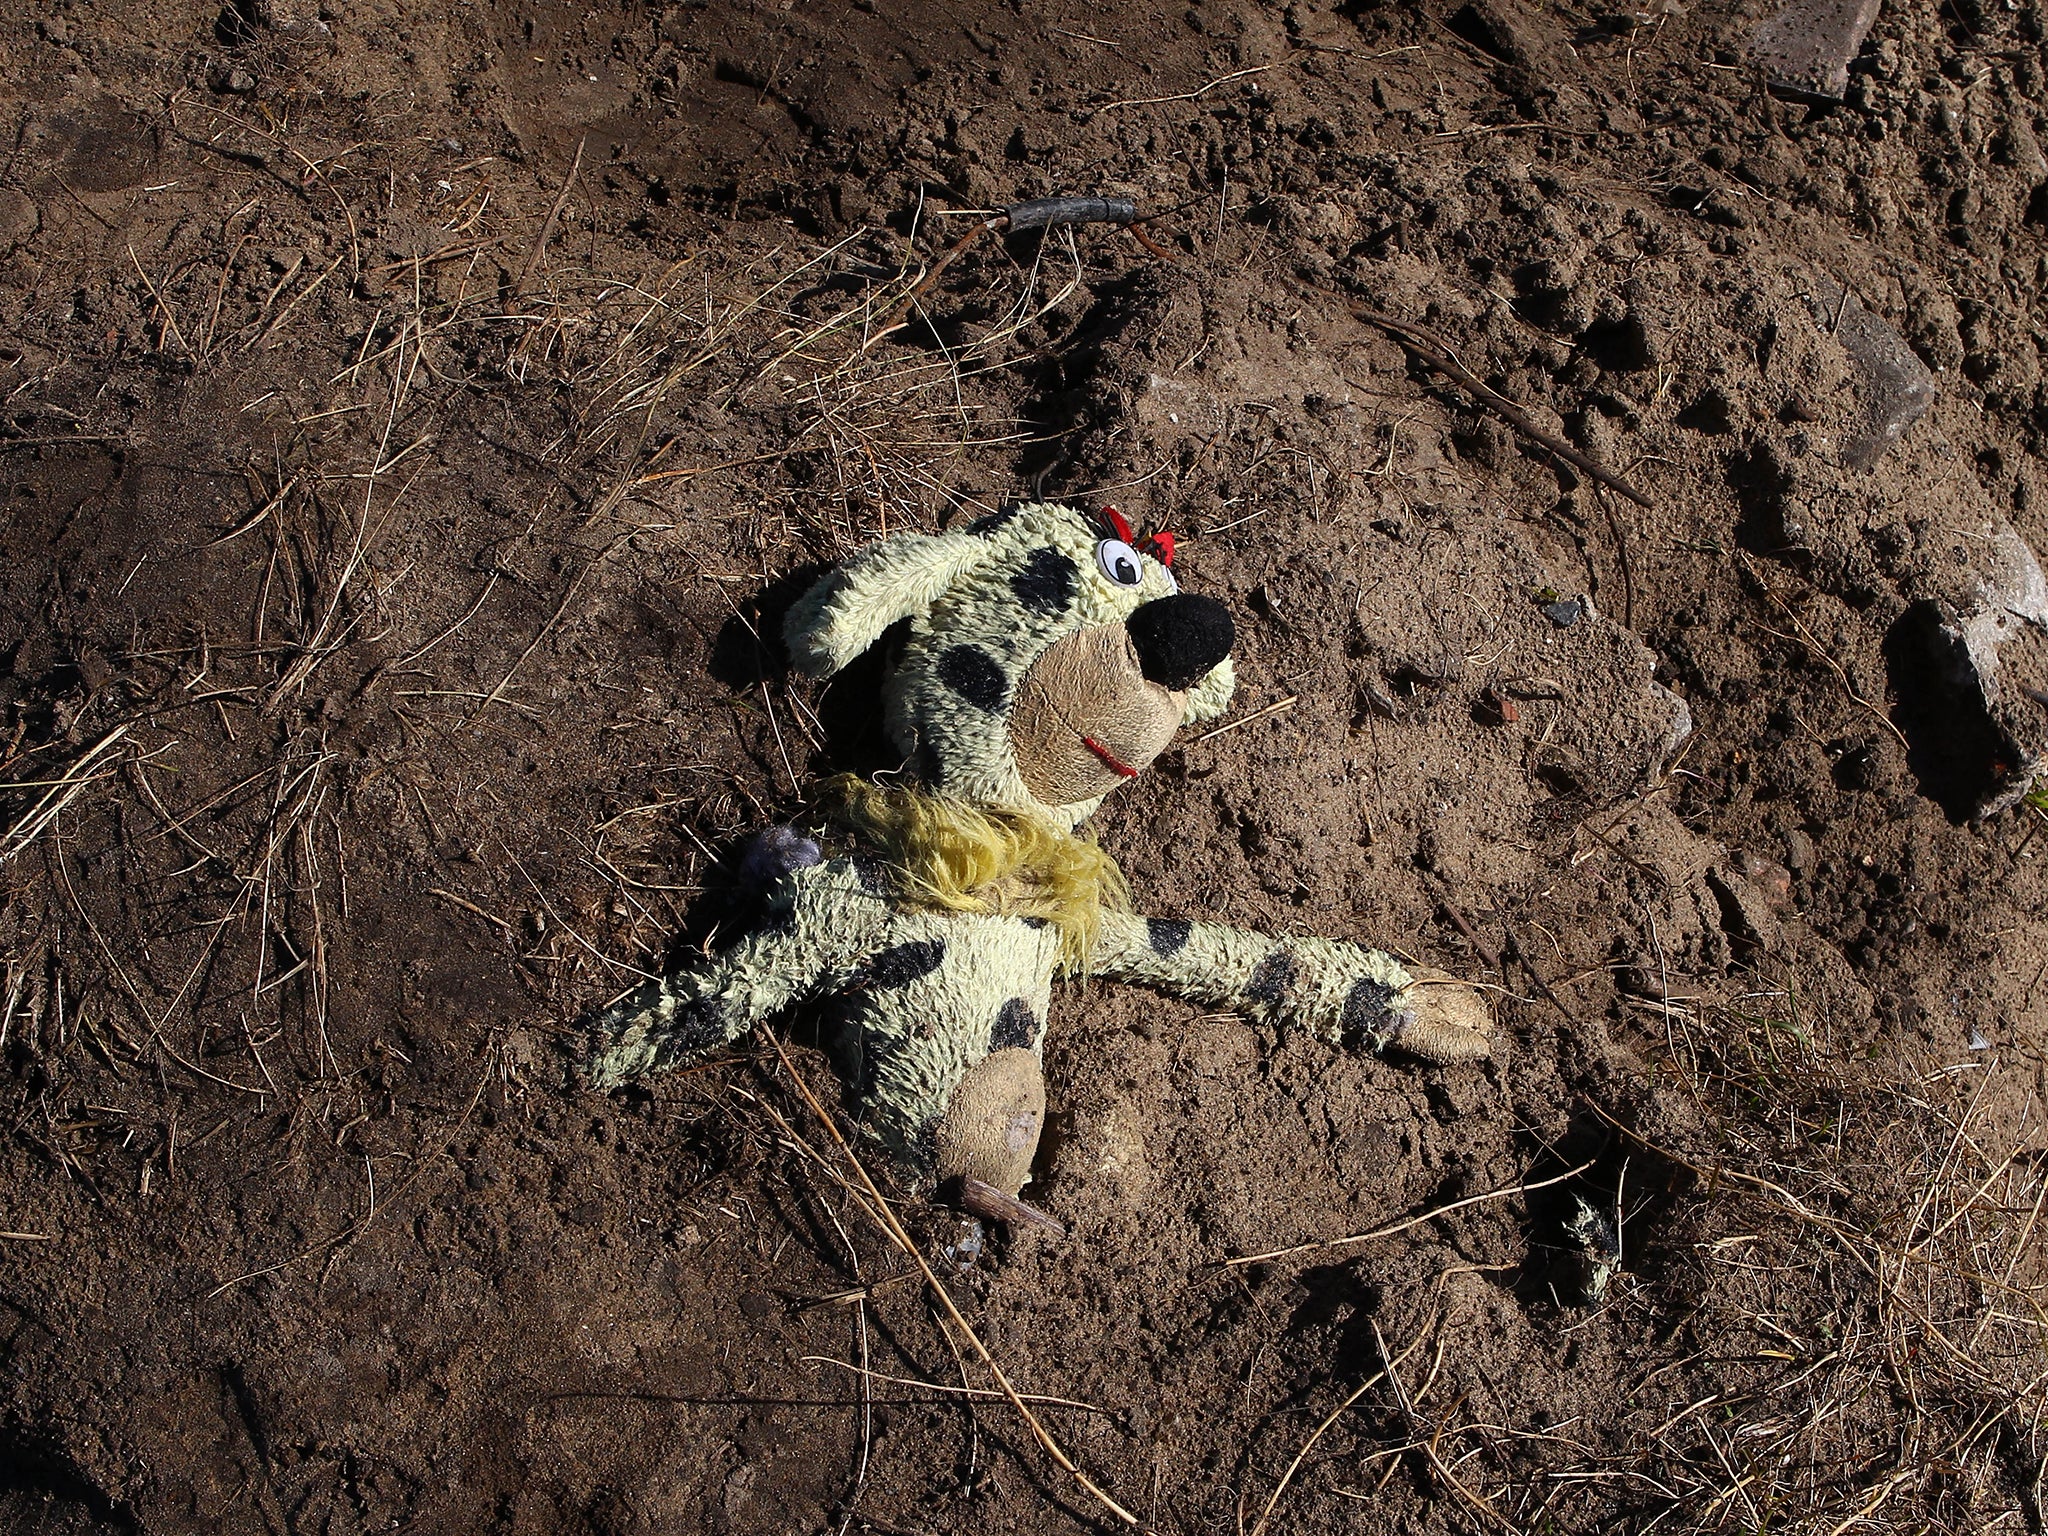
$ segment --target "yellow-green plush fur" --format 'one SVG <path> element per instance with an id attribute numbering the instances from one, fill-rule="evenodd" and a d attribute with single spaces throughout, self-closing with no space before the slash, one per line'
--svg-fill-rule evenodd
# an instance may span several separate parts
<path id="1" fill-rule="evenodd" d="M 842 774 L 826 784 L 826 802 L 834 807 L 834 820 L 886 861 L 907 902 L 945 911 L 1043 919 L 1059 933 L 1061 966 L 1071 974 L 1085 969 L 1096 941 L 1104 907 L 1128 908 L 1130 895 L 1120 869 L 1089 832 L 1067 832 L 1038 809 L 978 808 L 955 797 L 929 794 L 914 788 L 882 786 Z"/>

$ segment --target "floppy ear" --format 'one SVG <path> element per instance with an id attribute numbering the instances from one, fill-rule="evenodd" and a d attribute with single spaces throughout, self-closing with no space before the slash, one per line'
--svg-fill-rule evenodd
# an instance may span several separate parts
<path id="1" fill-rule="evenodd" d="M 896 534 L 866 547 L 821 579 L 788 611 L 783 633 L 793 666 L 810 677 L 822 679 L 840 670 L 875 643 L 889 626 L 903 618 L 925 613 L 962 576 L 989 555 L 988 542 L 973 535 L 955 532 L 938 535 Z"/>

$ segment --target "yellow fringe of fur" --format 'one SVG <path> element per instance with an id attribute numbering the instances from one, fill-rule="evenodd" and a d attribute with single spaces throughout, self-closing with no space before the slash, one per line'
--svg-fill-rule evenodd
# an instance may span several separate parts
<path id="1" fill-rule="evenodd" d="M 822 797 L 838 822 L 888 860 L 910 901 L 943 910 L 1045 919 L 1060 932 L 1062 966 L 1071 973 L 1082 973 L 1095 944 L 1104 906 L 1127 911 L 1130 891 L 1120 869 L 1089 833 L 1081 836 L 1063 829 L 1041 812 L 975 806 L 960 800 L 915 789 L 879 786 L 849 773 L 827 780 Z"/>

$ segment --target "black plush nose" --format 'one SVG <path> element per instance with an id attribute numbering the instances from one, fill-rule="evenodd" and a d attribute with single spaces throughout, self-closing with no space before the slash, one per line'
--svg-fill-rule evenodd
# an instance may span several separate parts
<path id="1" fill-rule="evenodd" d="M 1234 624 L 1226 606 L 1212 597 L 1182 593 L 1145 602 L 1125 622 L 1139 657 L 1142 674 L 1149 681 L 1171 690 L 1187 689 L 1228 656 L 1234 643 Z"/>

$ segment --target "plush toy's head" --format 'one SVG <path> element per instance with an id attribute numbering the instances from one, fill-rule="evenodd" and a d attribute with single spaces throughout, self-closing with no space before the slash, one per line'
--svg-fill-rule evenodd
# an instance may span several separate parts
<path id="1" fill-rule="evenodd" d="M 946 535 L 894 535 L 860 551 L 814 586 L 788 614 L 784 634 L 795 666 L 815 678 L 833 675 L 906 618 L 910 624 L 884 689 L 889 731 L 926 788 L 977 805 L 1003 809 L 1042 808 L 1070 828 L 1090 815 L 1105 795 L 1154 759 L 1180 726 L 1220 714 L 1233 692 L 1233 623 L 1221 602 L 1178 591 L 1170 533 L 1138 538 L 1114 511 L 1097 518 L 1063 505 L 1012 507 Z"/>

